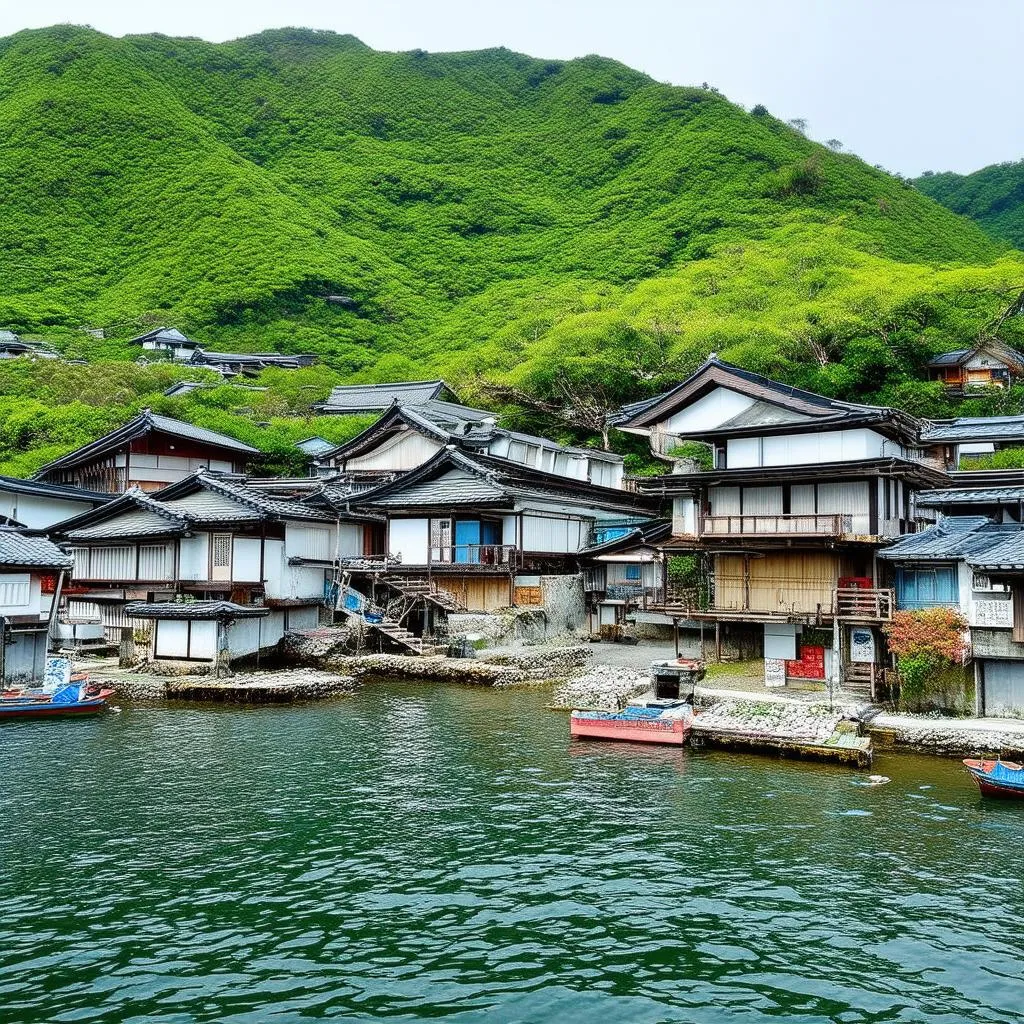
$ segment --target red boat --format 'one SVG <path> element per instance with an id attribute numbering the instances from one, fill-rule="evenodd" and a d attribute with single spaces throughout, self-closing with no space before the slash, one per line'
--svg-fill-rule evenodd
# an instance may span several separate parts
<path id="1" fill-rule="evenodd" d="M 0 693 L 0 720 L 36 717 L 65 717 L 95 714 L 106 709 L 108 699 L 115 691 L 111 688 L 107 688 L 83 680 L 71 682 L 54 690 L 34 689 L 6 690 Z"/>
<path id="2" fill-rule="evenodd" d="M 1024 765 L 996 760 L 972 759 L 964 759 L 963 764 L 978 783 L 982 795 L 995 797 L 1024 799 Z"/>
<path id="3" fill-rule="evenodd" d="M 680 746 L 684 745 L 690 733 L 693 719 L 693 708 L 684 701 L 663 701 L 644 705 L 630 706 L 618 712 L 591 710 L 576 710 L 572 712 L 570 723 L 570 736 L 577 739 L 596 739 L 665 744 Z"/>

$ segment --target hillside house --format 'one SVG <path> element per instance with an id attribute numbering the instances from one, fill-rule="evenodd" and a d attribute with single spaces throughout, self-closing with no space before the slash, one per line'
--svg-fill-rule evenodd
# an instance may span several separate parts
<path id="1" fill-rule="evenodd" d="M 1004 388 L 1024 376 L 1024 354 L 994 341 L 986 341 L 975 346 L 943 353 L 930 360 L 927 365 L 929 379 L 941 382 L 950 393 L 959 395 L 976 388 L 995 387 Z"/>
<path id="2" fill-rule="evenodd" d="M 428 403 L 439 403 L 460 406 L 459 397 L 442 379 L 426 381 L 398 382 L 373 385 L 350 385 L 336 386 L 326 401 L 315 407 L 320 412 L 327 414 L 349 415 L 356 414 L 381 414 L 393 406 L 418 407 Z M 472 414 L 489 415 L 482 410 L 469 410 L 469 407 L 461 406 Z"/>
<path id="3" fill-rule="evenodd" d="M 226 377 L 241 376 L 256 376 L 266 368 L 297 369 L 311 366 L 318 362 L 318 357 L 311 354 L 290 355 L 277 353 L 235 353 L 213 352 L 197 348 L 190 360 L 193 365 L 202 366 L 219 372 Z"/>
<path id="4" fill-rule="evenodd" d="M 46 483 L 40 481 L 0 476 L 0 515 L 5 525 L 20 527 L 35 531 L 45 531 L 56 524 L 104 504 L 115 496 L 70 486 Z"/>
<path id="5" fill-rule="evenodd" d="M 431 399 L 417 405 L 394 404 L 370 427 L 345 443 L 313 456 L 314 475 L 335 478 L 338 485 L 345 483 L 354 491 L 391 480 L 424 464 L 445 448 L 456 448 L 471 456 L 478 454 L 501 458 L 531 468 L 604 487 L 621 488 L 623 480 L 623 461 L 620 455 L 595 449 L 561 445 L 549 439 L 499 427 L 493 414 Z"/>
<path id="6" fill-rule="evenodd" d="M 424 581 L 452 596 L 459 606 L 472 611 L 488 612 L 515 604 L 538 604 L 544 576 L 578 574 L 581 570 L 581 552 L 592 546 L 595 533 L 608 523 L 624 530 L 649 521 L 656 511 L 657 501 L 612 488 L 599 486 L 482 453 L 470 455 L 455 448 L 445 448 L 395 480 L 358 496 L 339 492 L 335 500 L 356 503 L 356 508 L 384 516 L 383 549 L 373 558 L 354 562 L 351 569 L 365 580 Z"/>
<path id="7" fill-rule="evenodd" d="M 48 648 L 49 629 L 55 603 L 65 576 L 72 565 L 72 559 L 46 538 L 28 536 L 22 531 L 5 527 L 0 529 L 0 674 L 5 688 L 37 684 L 43 679 Z"/>
<path id="8" fill-rule="evenodd" d="M 288 629 L 313 628 L 339 559 L 363 554 L 366 518 L 353 515 L 343 520 L 338 514 L 292 501 L 281 501 L 202 471 L 165 488 L 155 498 L 136 488 L 102 507 L 63 524 L 54 533 L 75 559 L 72 581 L 75 595 L 67 610 L 72 617 L 98 617 L 112 637 L 135 619 L 155 620 L 153 657 L 207 660 L 214 655 L 208 650 L 218 622 L 233 621 L 230 657 L 243 657 L 275 645 Z M 224 605 L 210 612 L 209 601 L 266 611 L 236 613 Z M 180 601 L 173 618 L 162 608 L 152 615 L 149 606 Z M 195 619 L 206 624 L 189 631 L 173 624 Z M 192 635 L 202 635 L 202 645 L 194 649 L 181 646 Z"/>
<path id="9" fill-rule="evenodd" d="M 134 487 L 147 492 L 152 492 L 184 479 L 201 469 L 230 474 L 243 474 L 250 463 L 260 458 L 259 450 L 224 434 L 144 410 L 139 416 L 96 440 L 42 467 L 34 476 L 33 480 L 110 493 L 122 493 Z"/>
<path id="10" fill-rule="evenodd" d="M 874 679 L 874 669 L 849 661 L 852 630 L 867 631 L 878 642 L 877 629 L 891 614 L 891 591 L 880 585 L 874 563 L 878 549 L 917 527 L 916 491 L 948 482 L 940 454 L 921 443 L 919 422 L 896 410 L 842 402 L 801 390 L 726 364 L 712 356 L 686 382 L 619 417 L 618 429 L 648 436 L 653 454 L 669 461 L 684 440 L 706 444 L 712 469 L 681 461 L 672 473 L 640 480 L 644 493 L 672 501 L 672 537 L 660 545 L 664 553 L 698 555 L 702 566 L 700 587 L 666 593 L 666 618 L 704 623 L 714 632 L 714 656 L 764 656 L 774 683 L 786 661 L 801 672 L 800 631 L 828 629 L 838 636 L 837 657 L 813 658 L 834 675 Z"/>
<path id="11" fill-rule="evenodd" d="M 934 421 L 922 428 L 922 442 L 931 445 L 941 445 L 947 469 L 951 471 L 970 471 L 973 464 L 980 458 L 1009 448 L 1024 448 L 1024 416 L 997 416 L 993 417 L 963 417 L 946 421 Z"/>
<path id="12" fill-rule="evenodd" d="M 176 328 L 160 327 L 131 339 L 129 343 L 141 346 L 144 351 L 164 353 L 174 360 L 180 362 L 189 362 L 199 349 L 199 344 L 188 337 Z"/>

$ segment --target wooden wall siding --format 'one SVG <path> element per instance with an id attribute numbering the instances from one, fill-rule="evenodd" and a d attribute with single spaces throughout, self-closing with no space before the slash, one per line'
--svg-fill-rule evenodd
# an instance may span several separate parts
<path id="1" fill-rule="evenodd" d="M 542 590 L 539 586 L 535 587 L 517 586 L 514 590 L 513 603 L 518 606 L 539 606 L 543 604 Z"/>
<path id="2" fill-rule="evenodd" d="M 476 577 L 446 576 L 434 574 L 433 579 L 439 588 L 452 594 L 470 612 L 489 612 L 508 607 L 512 602 L 511 584 L 507 577 L 496 579 Z"/>
<path id="3" fill-rule="evenodd" d="M 721 610 L 746 610 L 766 612 L 787 612 L 815 613 L 820 605 L 823 612 L 831 612 L 834 590 L 840 577 L 858 574 L 851 559 L 827 553 L 773 553 L 760 558 L 748 558 L 738 555 L 722 555 L 715 558 L 715 608 Z"/>
<path id="4" fill-rule="evenodd" d="M 138 560 L 138 579 L 149 581 L 168 581 L 173 579 L 173 562 L 170 544 L 160 544 L 158 545 L 140 545 Z"/>
<path id="5" fill-rule="evenodd" d="M 408 431 L 392 436 L 370 451 L 344 460 L 344 468 L 349 471 L 391 470 L 398 471 L 410 470 L 423 464 L 440 450 L 442 445 L 414 431 Z"/>

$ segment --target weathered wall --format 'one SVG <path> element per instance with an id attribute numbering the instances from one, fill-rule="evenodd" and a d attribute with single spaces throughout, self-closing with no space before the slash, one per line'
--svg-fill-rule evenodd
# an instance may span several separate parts
<path id="1" fill-rule="evenodd" d="M 549 633 L 582 630 L 586 624 L 586 609 L 582 574 L 575 575 L 541 576 L 542 604 L 547 616 Z"/>

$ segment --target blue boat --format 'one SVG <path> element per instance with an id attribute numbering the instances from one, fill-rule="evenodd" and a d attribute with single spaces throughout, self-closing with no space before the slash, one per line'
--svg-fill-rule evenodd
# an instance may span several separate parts
<path id="1" fill-rule="evenodd" d="M 53 691 L 41 689 L 29 689 L 5 691 L 0 695 L 0 720 L 40 717 L 69 717 L 96 714 L 106 710 L 107 700 L 114 690 L 75 680 Z"/>
<path id="2" fill-rule="evenodd" d="M 968 771 L 977 782 L 982 795 L 1024 799 L 1024 766 L 1015 763 L 1003 762 L 998 760 L 964 759 L 963 763 Z"/>

